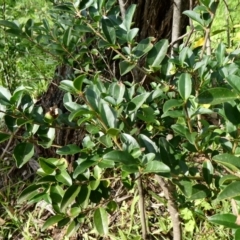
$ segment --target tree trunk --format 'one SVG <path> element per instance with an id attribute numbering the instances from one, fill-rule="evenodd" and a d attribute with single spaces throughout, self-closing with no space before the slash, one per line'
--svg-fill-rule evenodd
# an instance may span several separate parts
<path id="1" fill-rule="evenodd" d="M 143 39 L 150 36 L 154 37 L 158 40 L 163 38 L 171 40 L 172 25 L 173 13 L 173 0 L 131 0 L 128 4 L 137 4 L 137 8 L 134 19 L 135 25 L 137 27 L 140 29 L 139 34 L 139 39 Z M 180 22 L 181 28 L 181 34 L 185 33 L 188 22 L 188 18 L 183 14 L 181 24 Z M 189 1 L 182 0 L 183 5 L 182 7 L 182 11 L 189 9 Z"/>

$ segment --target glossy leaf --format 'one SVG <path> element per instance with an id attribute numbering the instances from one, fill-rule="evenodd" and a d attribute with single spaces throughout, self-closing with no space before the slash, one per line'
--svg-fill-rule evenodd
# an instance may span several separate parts
<path id="1" fill-rule="evenodd" d="M 150 51 L 147 56 L 147 61 L 146 59 L 147 66 L 156 67 L 160 67 L 160 65 L 164 58 L 167 52 L 168 48 L 168 40 L 164 39 L 163 39 L 156 43 Z"/>
<path id="2" fill-rule="evenodd" d="M 223 63 L 225 58 L 226 48 L 224 44 L 222 43 L 220 43 L 217 48 L 216 51 L 216 57 L 219 65 L 222 66 Z"/>
<path id="3" fill-rule="evenodd" d="M 82 75 L 78 76 L 78 77 L 74 79 L 73 84 L 74 87 L 80 92 L 82 92 L 83 88 L 82 90 L 83 83 L 86 78 L 86 76 L 85 75 Z"/>
<path id="4" fill-rule="evenodd" d="M 191 94 L 192 90 L 192 84 L 191 75 L 187 73 L 182 73 L 179 78 L 178 83 L 178 90 L 181 96 L 184 100 L 187 100 Z"/>
<path id="5" fill-rule="evenodd" d="M 121 151 L 116 150 L 109 152 L 104 155 L 103 156 L 103 160 L 111 160 L 115 162 L 119 162 L 127 165 L 131 165 L 138 164 L 138 161 L 132 157 L 132 155 L 124 151 Z"/>
<path id="6" fill-rule="evenodd" d="M 204 180 L 205 180 L 207 184 L 211 184 L 212 182 L 212 181 L 214 170 L 213 166 L 210 160 L 205 160 L 203 164 L 203 168 L 202 168 Z"/>
<path id="7" fill-rule="evenodd" d="M 139 95 L 138 95 L 132 99 L 128 106 L 128 110 L 131 112 L 137 111 L 143 104 L 147 99 L 149 97 L 150 93 L 149 93 L 145 92 L 147 93 L 143 93 Z"/>
<path id="8" fill-rule="evenodd" d="M 66 170 L 59 170 L 59 171 L 55 176 L 56 180 L 61 183 L 68 185 L 66 186 L 71 186 L 72 184 L 72 180 L 70 176 L 67 172 Z"/>
<path id="9" fill-rule="evenodd" d="M 40 192 L 36 191 L 41 188 L 42 188 L 42 184 L 33 184 L 29 186 L 23 190 L 18 198 L 18 202 L 21 203 L 25 201 L 29 201 Z"/>
<path id="10" fill-rule="evenodd" d="M 136 55 L 134 56 L 138 58 L 139 58 L 146 54 L 152 49 L 153 45 L 151 42 L 153 39 L 152 37 L 148 37 L 148 38 L 141 40 L 135 48 L 133 48 L 132 54 Z"/>
<path id="11" fill-rule="evenodd" d="M 34 153 L 34 145 L 31 143 L 20 143 L 14 148 L 13 155 L 16 161 L 16 164 L 18 168 L 20 168 L 25 164 L 33 157 Z"/>
<path id="12" fill-rule="evenodd" d="M 200 184 L 197 184 L 193 186 L 192 189 L 192 194 L 190 198 L 191 200 L 202 199 L 210 196 L 211 195 L 211 191 L 204 185 Z"/>
<path id="13" fill-rule="evenodd" d="M 216 224 L 222 225 L 228 228 L 234 228 L 232 229 L 239 228 L 240 228 L 240 226 L 235 223 L 236 222 L 236 218 L 237 218 L 235 215 L 231 214 L 216 214 L 208 218 L 208 222 L 209 221 Z"/>
<path id="14" fill-rule="evenodd" d="M 82 162 L 78 165 L 74 171 L 73 176 L 73 178 L 75 178 L 80 174 L 84 173 L 88 168 L 97 164 L 95 161 L 91 161 L 87 160 L 87 161 Z"/>
<path id="15" fill-rule="evenodd" d="M 200 14 L 192 10 L 186 10 L 188 11 L 184 11 L 183 14 L 187 15 L 187 16 L 201 25 L 204 26 L 204 22 L 202 18 L 201 20 Z"/>
<path id="16" fill-rule="evenodd" d="M 72 37 L 71 32 L 72 34 L 72 29 L 73 28 L 69 27 L 65 30 L 63 37 L 63 43 L 65 47 L 68 47 L 70 43 Z"/>
<path id="17" fill-rule="evenodd" d="M 100 235 L 107 235 L 108 233 L 108 215 L 104 208 L 101 207 L 97 209 L 94 213 L 93 220 L 94 218 L 94 224 L 96 228 L 96 229 Z"/>
<path id="18" fill-rule="evenodd" d="M 76 233 L 79 227 L 79 224 L 75 224 L 77 223 L 73 220 L 69 225 L 67 229 L 66 234 L 66 235 L 64 236 L 69 237 Z"/>
<path id="19" fill-rule="evenodd" d="M 231 198 L 235 197 L 240 195 L 239 188 L 240 190 L 240 182 L 238 181 L 234 181 L 236 182 L 233 182 L 225 187 L 222 192 L 221 191 L 217 198 L 219 201 L 224 199 Z"/>
<path id="20" fill-rule="evenodd" d="M 200 104 L 206 104 L 215 105 L 219 104 L 239 98 L 237 93 L 230 90 L 226 88 L 222 88 L 218 87 L 220 88 L 214 88 L 207 90 L 203 92 L 196 98 L 196 102 L 197 102 Z"/>
<path id="21" fill-rule="evenodd" d="M 124 60 L 125 61 L 121 61 L 119 64 L 120 72 L 121 76 L 125 75 L 126 74 L 132 70 L 136 65 L 136 63 L 129 62 Z"/>
<path id="22" fill-rule="evenodd" d="M 152 161 L 148 162 L 144 170 L 142 171 L 145 173 L 168 173 L 170 172 L 170 168 L 166 165 L 163 163 L 159 161 L 155 160 L 156 161 Z"/>
<path id="23" fill-rule="evenodd" d="M 154 142 L 149 138 L 145 135 L 141 134 L 139 134 L 139 139 L 142 147 L 144 147 L 146 152 L 148 153 L 152 153 L 157 154 L 159 153 L 159 149 L 156 144 L 155 142 Z"/>
<path id="24" fill-rule="evenodd" d="M 4 106 L 5 105 L 4 103 L 8 104 L 10 102 L 11 94 L 9 90 L 8 89 L 1 86 L 0 87 L 0 104 L 1 102 Z"/>
<path id="25" fill-rule="evenodd" d="M 230 86 L 239 93 L 240 93 L 240 77 L 236 75 L 232 75 L 234 74 L 227 76 L 226 79 Z"/>
<path id="26" fill-rule="evenodd" d="M 117 126 L 117 115 L 114 109 L 106 103 L 102 103 L 104 104 L 101 104 L 100 114 L 103 121 L 108 128 L 116 128 Z"/>
<path id="27" fill-rule="evenodd" d="M 221 164 L 232 170 L 237 172 L 240 171 L 240 158 L 230 154 L 224 153 L 226 154 L 215 155 L 213 158 L 213 160 L 220 164 Z"/>
<path id="28" fill-rule="evenodd" d="M 132 19 L 136 8 L 136 4 L 132 4 L 127 10 L 125 14 L 125 17 L 122 24 L 123 25 L 125 30 L 128 31 L 129 31 L 132 23 Z"/>
<path id="29" fill-rule="evenodd" d="M 80 152 L 81 150 L 81 148 L 74 144 L 70 144 L 68 145 L 67 145 L 61 148 L 57 149 L 56 153 L 60 155 L 73 155 Z"/>
<path id="30" fill-rule="evenodd" d="M 73 202 L 77 196 L 79 194 L 80 190 L 81 187 L 77 185 L 73 185 L 68 188 L 67 189 L 63 197 L 61 204 L 61 209 L 64 213 L 66 209 L 66 208 L 70 206 Z"/>
<path id="31" fill-rule="evenodd" d="M 103 17 L 101 23 L 102 21 L 102 28 L 104 35 L 105 36 L 107 41 L 111 44 L 115 44 L 116 40 L 116 33 L 113 25 L 111 21 L 106 17 Z"/>
<path id="32" fill-rule="evenodd" d="M 56 215 L 51 217 L 44 223 L 44 224 L 42 228 L 42 231 L 44 231 L 49 227 L 57 223 L 63 219 L 64 217 L 61 215 Z"/>
<path id="33" fill-rule="evenodd" d="M 51 174 L 55 171 L 56 167 L 57 166 L 55 166 L 49 161 L 46 160 L 48 159 L 40 158 L 39 159 L 39 163 L 41 167 L 46 174 Z"/>
<path id="34" fill-rule="evenodd" d="M 164 103 L 163 108 L 163 112 L 165 112 L 173 108 L 175 108 L 183 105 L 183 101 L 181 100 L 173 99 L 169 99 L 171 100 L 168 100 Z"/>
<path id="35" fill-rule="evenodd" d="M 0 133 L 0 143 L 5 141 L 7 140 L 12 136 L 10 134 Z"/>

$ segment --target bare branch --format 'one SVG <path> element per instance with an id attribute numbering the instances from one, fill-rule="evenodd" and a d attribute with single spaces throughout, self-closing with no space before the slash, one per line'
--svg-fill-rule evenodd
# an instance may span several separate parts
<path id="1" fill-rule="evenodd" d="M 182 238 L 180 222 L 179 215 L 178 211 L 177 206 L 174 199 L 173 193 L 176 192 L 175 186 L 170 182 L 165 181 L 164 179 L 157 175 L 155 175 L 155 178 L 158 182 L 163 191 L 168 203 L 168 208 L 171 218 L 173 226 L 173 240 L 181 240 Z"/>
<path id="2" fill-rule="evenodd" d="M 121 13 L 122 19 L 126 18 L 125 17 L 125 12 L 126 12 L 125 8 L 124 4 L 125 5 L 123 1 L 124 0 L 118 0 L 119 5 Z"/>
<path id="3" fill-rule="evenodd" d="M 175 48 L 179 46 L 178 41 L 175 40 L 178 39 L 180 35 L 181 29 L 181 17 L 182 13 L 181 12 L 182 4 L 182 0 L 174 0 L 173 5 L 174 3 L 173 10 L 173 14 L 172 31 L 172 37 L 171 35 L 172 42 L 175 42 L 171 50 L 171 55 L 175 54 L 174 53 L 174 46 Z"/>
<path id="4" fill-rule="evenodd" d="M 146 222 L 146 217 L 145 206 L 144 193 L 143 191 L 142 180 L 140 176 L 137 180 L 138 189 L 139 193 L 139 207 L 140 215 L 142 230 L 142 236 L 143 240 L 147 240 L 148 238 L 148 232 Z"/>

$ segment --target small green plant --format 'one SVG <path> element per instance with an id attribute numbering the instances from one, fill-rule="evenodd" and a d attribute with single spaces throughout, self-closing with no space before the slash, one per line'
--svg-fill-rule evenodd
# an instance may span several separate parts
<path id="1" fill-rule="evenodd" d="M 123 239 L 146 239 L 150 236 L 157 238 L 178 239 L 182 237 L 180 221 L 184 223 L 183 234 L 190 239 L 196 236 L 198 230 L 196 222 L 208 221 L 205 226 L 214 223 L 233 229 L 233 235 L 238 239 L 240 226 L 238 216 L 240 154 L 239 139 L 240 109 L 239 105 L 240 87 L 239 66 L 235 60 L 239 50 L 227 54 L 225 44 L 219 44 L 211 55 L 205 55 L 206 44 L 200 49 L 192 49 L 183 43 L 177 50 L 176 55 L 168 57 L 169 41 L 164 38 L 155 43 L 152 36 L 136 42 L 138 28 L 132 28 L 132 21 L 136 5 L 131 5 L 126 12 L 125 18 L 119 18 L 119 9 L 114 6 L 114 1 L 92 1 L 58 4 L 52 12 L 52 26 L 45 18 L 41 24 L 35 24 L 32 18 L 21 24 L 6 20 L 1 20 L 0 25 L 19 38 L 25 40 L 76 70 L 75 75 L 61 81 L 59 88 L 65 92 L 63 99 L 63 109 L 54 109 L 54 113 L 43 111 L 42 107 L 35 103 L 26 86 L 20 86 L 11 92 L 7 87 L 0 87 L 0 102 L 5 124 L 9 131 L 0 131 L 0 142 L 8 141 L 12 138 L 17 138 L 19 142 L 12 151 L 17 167 L 21 168 L 34 156 L 36 148 L 54 148 L 54 156 L 39 156 L 38 178 L 29 186 L 21 192 L 19 203 L 27 202 L 32 203 L 44 201 L 51 205 L 55 214 L 48 218 L 42 227 L 43 231 L 56 224 L 64 229 L 66 238 L 78 232 L 84 237 L 85 232 L 82 226 L 86 226 L 91 236 L 110 236 Z M 198 23 L 198 29 L 204 33 L 207 42 L 217 6 L 217 1 L 201 1 L 201 6 L 183 13 Z M 146 211 L 147 196 L 154 198 L 157 203 L 161 203 L 164 209 L 168 208 L 170 215 L 165 218 L 158 216 L 159 230 L 151 232 L 149 228 L 150 217 Z M 63 146 L 55 146 L 54 141 L 58 129 L 78 130 L 83 129 L 85 133 L 83 141 L 75 143 L 67 143 Z M 126 196 L 133 200 L 129 219 L 125 220 L 123 215 L 121 227 L 111 225 L 110 217 L 122 210 L 119 198 Z M 225 213 L 216 211 L 211 206 L 214 200 L 223 207 L 225 199 L 230 199 L 235 207 L 233 215 L 228 207 Z M 110 62 L 119 66 L 119 74 L 113 73 Z M 145 188 L 150 181 L 155 186 L 154 191 Z M 156 192 L 159 187 L 164 191 L 164 197 L 160 197 Z M 134 215 L 138 201 L 139 218 Z M 173 237 L 170 231 L 170 218 L 173 226 Z M 120 184 L 119 191 L 115 191 L 116 181 Z M 196 208 L 201 209 L 201 213 L 197 213 Z"/>

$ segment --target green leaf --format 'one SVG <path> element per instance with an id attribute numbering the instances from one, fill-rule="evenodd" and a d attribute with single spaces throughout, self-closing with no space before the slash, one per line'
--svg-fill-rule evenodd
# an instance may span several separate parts
<path id="1" fill-rule="evenodd" d="M 136 8 L 136 4 L 132 4 L 127 10 L 125 14 L 125 17 L 123 21 L 122 25 L 119 25 L 121 26 L 119 27 L 124 26 L 124 29 L 128 32 L 130 29 L 132 23 L 132 19 Z"/>
<path id="2" fill-rule="evenodd" d="M 238 126 L 236 125 L 240 124 L 240 113 L 236 104 L 234 107 L 231 103 L 227 102 L 225 102 L 224 105 L 224 112 L 227 119 L 235 126 Z"/>
<path id="3" fill-rule="evenodd" d="M 20 29 L 18 25 L 16 23 L 6 20 L 0 20 L 0 25 L 4 27 L 6 27 L 12 29 L 19 30 Z"/>
<path id="4" fill-rule="evenodd" d="M 31 39 L 33 34 L 34 21 L 32 19 L 28 19 L 28 20 L 25 25 L 25 32 Z"/>
<path id="5" fill-rule="evenodd" d="M 69 225 L 67 229 L 66 234 L 66 235 L 64 236 L 69 237 L 76 233 L 79 228 L 79 224 L 75 224 L 77 223 L 73 220 Z"/>
<path id="6" fill-rule="evenodd" d="M 170 168 L 168 166 L 163 163 L 159 161 L 155 160 L 156 161 L 152 161 L 148 162 L 143 172 L 146 173 L 168 173 L 170 172 Z"/>
<path id="7" fill-rule="evenodd" d="M 190 198 L 192 194 L 192 185 L 193 185 L 191 181 L 189 179 L 185 178 L 177 181 L 174 181 L 174 182 L 180 189 L 184 195 L 188 198 Z"/>
<path id="8" fill-rule="evenodd" d="M 236 222 L 237 216 L 236 216 L 232 214 L 216 214 L 208 218 L 208 222 L 209 221 L 216 224 L 222 225 L 228 228 L 234 228 L 232 229 L 240 228 L 240 226 L 236 224 Z"/>
<path id="9" fill-rule="evenodd" d="M 84 207 L 88 206 L 88 202 L 91 191 L 90 186 L 82 185 L 81 189 L 76 199 L 76 202 L 80 205 L 81 205 L 82 208 L 86 208 Z"/>
<path id="10" fill-rule="evenodd" d="M 41 158 L 39 158 L 39 163 L 41 167 L 46 174 L 51 174 L 55 171 L 56 167 L 56 166 L 51 163 L 50 161 L 47 161 L 47 159 Z"/>
<path id="11" fill-rule="evenodd" d="M 75 171 L 74 169 L 73 177 L 74 179 L 77 178 L 78 175 L 84 173 L 88 168 L 97 164 L 97 162 L 95 161 L 88 161 L 90 160 L 82 162 L 76 167 Z"/>
<path id="12" fill-rule="evenodd" d="M 103 160 L 111 160 L 115 162 L 119 162 L 127 165 L 132 165 L 140 163 L 138 161 L 138 160 L 133 158 L 132 155 L 127 152 L 115 150 L 107 153 L 103 156 Z"/>
<path id="13" fill-rule="evenodd" d="M 190 10 L 186 10 L 188 11 L 184 11 L 183 14 L 187 15 L 187 16 L 201 25 L 204 26 L 204 21 L 201 19 L 200 14 L 196 13 L 197 12 Z"/>
<path id="14" fill-rule="evenodd" d="M 44 224 L 42 228 L 42 231 L 44 231 L 49 227 L 57 223 L 63 219 L 64 217 L 61 215 L 56 215 L 51 217 L 44 223 Z"/>
<path id="15" fill-rule="evenodd" d="M 125 86 L 122 82 L 115 82 L 111 84 L 109 88 L 111 95 L 112 96 L 116 99 L 116 104 L 118 105 L 124 100 Z"/>
<path id="16" fill-rule="evenodd" d="M 168 49 L 168 40 L 164 39 L 163 39 L 156 43 L 150 51 L 147 56 L 147 58 L 146 62 L 147 66 L 156 67 L 160 67 L 160 65 L 166 54 Z"/>
<path id="17" fill-rule="evenodd" d="M 213 160 L 220 164 L 221 164 L 232 170 L 236 172 L 240 171 L 240 158 L 230 154 L 225 153 L 227 154 L 214 155 Z"/>
<path id="18" fill-rule="evenodd" d="M 99 112 L 98 107 L 100 102 L 101 102 L 98 96 L 95 92 L 94 90 L 89 87 L 88 87 L 85 94 L 86 99 L 90 105 L 93 110 L 97 112 Z"/>
<path id="19" fill-rule="evenodd" d="M 112 23 L 108 18 L 104 16 L 102 19 L 102 28 L 104 35 L 105 36 L 107 41 L 112 44 L 115 44 L 116 40 L 116 33 L 114 27 Z"/>
<path id="20" fill-rule="evenodd" d="M 140 147 L 136 139 L 130 135 L 125 133 L 121 133 L 120 139 L 121 137 L 121 141 L 123 144 L 123 149 L 127 151 L 130 151 L 128 150 L 131 146 L 132 149 L 136 148 L 140 148 Z"/>
<path id="21" fill-rule="evenodd" d="M 233 182 L 225 187 L 222 192 L 221 191 L 217 198 L 220 201 L 227 198 L 232 198 L 240 195 L 240 190 L 239 192 L 240 186 L 240 182 L 238 181 L 234 181 L 236 182 Z"/>
<path id="22" fill-rule="evenodd" d="M 196 102 L 197 102 L 200 104 L 207 104 L 214 105 L 223 103 L 229 101 L 238 99 L 239 97 L 237 93 L 230 90 L 226 88 L 222 88 L 218 87 L 220 88 L 215 88 L 207 90 L 203 92 L 196 98 Z"/>
<path id="23" fill-rule="evenodd" d="M 132 99 L 128 106 L 128 110 L 131 112 L 129 113 L 137 111 L 141 106 L 142 108 L 143 103 L 146 101 L 150 94 L 151 93 L 146 92 L 144 93 L 143 93 L 139 95 L 138 95 Z"/>
<path id="24" fill-rule="evenodd" d="M 132 41 L 135 37 L 139 31 L 139 28 L 134 28 L 130 30 L 129 30 L 127 34 L 127 38 L 128 42 L 132 42 Z"/>
<path id="25" fill-rule="evenodd" d="M 119 64 L 120 72 L 121 76 L 122 76 L 131 71 L 136 65 L 136 63 L 132 63 L 124 60 L 125 61 L 121 61 Z"/>
<path id="26" fill-rule="evenodd" d="M 31 159 L 34 154 L 34 145 L 31 143 L 21 143 L 17 145 L 14 150 L 13 153 L 14 159 L 15 157 L 17 167 L 20 168 Z"/>
<path id="27" fill-rule="evenodd" d="M 9 90 L 1 86 L 0 87 L 0 101 L 3 105 L 11 103 L 10 102 L 11 94 Z"/>
<path id="28" fill-rule="evenodd" d="M 147 53 L 152 49 L 153 45 L 151 42 L 153 39 L 152 37 L 148 37 L 148 38 L 141 40 L 135 48 L 133 48 L 132 53 L 136 58 L 140 58 Z"/>
<path id="29" fill-rule="evenodd" d="M 189 198 L 192 200 L 200 199 L 205 198 L 211 196 L 211 191 L 204 185 L 201 184 L 197 184 L 193 186 L 192 189 L 192 196 Z"/>
<path id="30" fill-rule="evenodd" d="M 76 90 L 73 84 L 73 81 L 68 80 L 64 80 L 60 82 L 60 84 L 59 88 L 67 92 L 74 93 L 76 92 Z"/>
<path id="31" fill-rule="evenodd" d="M 225 58 L 226 48 L 224 44 L 222 43 L 220 43 L 217 48 L 216 51 L 216 58 L 218 62 L 219 66 L 222 66 Z"/>
<path id="32" fill-rule="evenodd" d="M 60 155 L 73 155 L 77 153 L 81 152 L 81 148 L 74 144 L 70 144 L 68 145 L 67 145 L 61 148 L 57 149 L 56 153 Z"/>
<path id="33" fill-rule="evenodd" d="M 7 140 L 12 136 L 10 134 L 0 133 L 0 143 L 5 141 Z"/>
<path id="34" fill-rule="evenodd" d="M 202 170 L 204 179 L 209 186 L 212 182 L 213 175 L 214 171 L 214 169 L 210 160 L 205 160 L 203 164 L 203 166 Z"/>
<path id="35" fill-rule="evenodd" d="M 120 134 L 120 130 L 116 128 L 110 128 L 107 130 L 107 134 L 112 137 L 116 137 Z"/>
<path id="36" fill-rule="evenodd" d="M 234 236 L 235 237 L 234 240 L 239 240 L 240 238 L 240 229 L 237 229 Z"/>
<path id="37" fill-rule="evenodd" d="M 68 188 L 67 189 L 64 195 L 61 203 L 61 207 L 60 207 L 63 212 L 65 212 L 66 208 L 70 206 L 73 202 L 77 196 L 79 194 L 80 190 L 81 187 L 77 185 L 73 185 Z"/>
<path id="38" fill-rule="evenodd" d="M 163 108 L 163 112 L 166 112 L 170 109 L 181 106 L 183 105 L 183 101 L 181 100 L 173 99 L 169 99 L 171 100 L 168 100 L 164 103 Z"/>
<path id="39" fill-rule="evenodd" d="M 74 111 L 72 111 L 68 117 L 68 119 L 71 123 L 73 120 L 74 119 L 80 116 L 81 117 L 85 115 L 88 115 L 87 119 L 90 119 L 94 114 L 94 112 L 88 109 L 83 107 L 80 107 Z"/>
<path id="40" fill-rule="evenodd" d="M 86 78 L 86 75 L 82 75 L 78 76 L 78 77 L 74 79 L 73 84 L 74 87 L 80 92 L 82 92 L 82 88 L 83 82 Z"/>
<path id="41" fill-rule="evenodd" d="M 23 190 L 18 199 L 18 202 L 21 203 L 25 201 L 29 201 L 40 192 L 38 191 L 36 191 L 40 188 L 42 188 L 42 184 L 33 184 Z"/>
<path id="42" fill-rule="evenodd" d="M 139 134 L 139 138 L 141 146 L 145 148 L 145 152 L 149 153 L 153 153 L 157 155 L 159 153 L 159 149 L 156 144 L 155 142 L 154 142 L 149 138 L 145 135 L 143 134 Z"/>
<path id="43" fill-rule="evenodd" d="M 232 75 L 230 75 L 226 77 L 227 81 L 231 87 L 239 93 L 240 93 L 240 77 L 230 74 Z"/>
<path id="44" fill-rule="evenodd" d="M 56 180 L 61 183 L 68 185 L 66 186 L 71 186 L 72 184 L 72 180 L 70 176 L 67 172 L 66 170 L 59 170 L 59 171 L 55 176 Z"/>
<path id="45" fill-rule="evenodd" d="M 81 0 L 79 5 L 79 9 L 82 10 L 84 10 L 90 7 L 95 1 L 96 0 Z"/>
<path id="46" fill-rule="evenodd" d="M 114 109 L 106 103 L 102 103 L 104 104 L 101 104 L 100 114 L 103 121 L 108 128 L 117 128 L 117 115 Z"/>
<path id="47" fill-rule="evenodd" d="M 64 190 L 58 185 L 51 185 L 50 190 L 50 197 L 51 199 L 53 204 L 58 203 L 60 203 L 62 200 L 64 194 Z"/>
<path id="48" fill-rule="evenodd" d="M 66 47 L 68 47 L 70 43 L 72 37 L 71 32 L 72 32 L 72 28 L 70 27 L 68 27 L 67 30 L 65 30 L 63 37 L 63 45 Z"/>
<path id="49" fill-rule="evenodd" d="M 229 175 L 225 175 L 221 177 L 219 181 L 219 185 L 222 185 L 227 183 L 232 182 L 239 179 L 238 177 L 234 175 L 228 174 Z"/>
<path id="50" fill-rule="evenodd" d="M 191 94 L 192 90 L 192 84 L 191 75 L 187 73 L 182 73 L 179 78 L 178 83 L 178 90 L 180 94 L 181 97 L 185 100 L 187 100 Z"/>
<path id="51" fill-rule="evenodd" d="M 96 228 L 96 229 L 100 235 L 107 235 L 108 233 L 108 215 L 104 208 L 100 208 L 102 207 L 98 208 L 94 213 L 93 220 L 94 220 L 94 224 Z"/>

